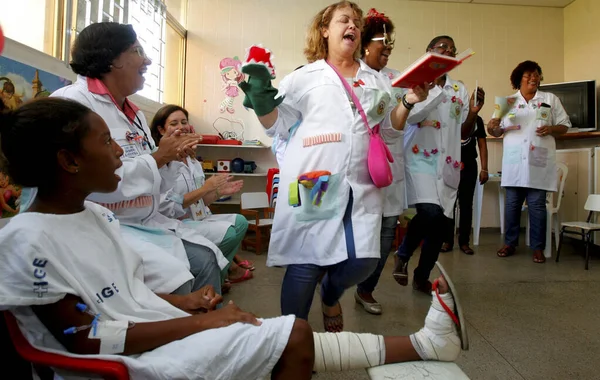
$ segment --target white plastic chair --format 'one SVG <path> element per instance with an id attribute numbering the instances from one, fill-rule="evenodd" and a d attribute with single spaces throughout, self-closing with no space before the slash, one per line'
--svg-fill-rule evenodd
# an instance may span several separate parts
<path id="1" fill-rule="evenodd" d="M 589 211 L 588 217 L 586 222 L 565 222 L 561 224 L 562 228 L 561 227 L 559 242 L 557 250 L 556 262 L 558 262 L 564 235 L 564 233 L 575 234 L 581 236 L 584 242 L 586 251 L 585 262 L 585 269 L 588 270 L 589 266 L 589 246 L 591 242 L 591 238 L 593 233 L 600 230 L 600 224 L 592 223 L 594 212 L 600 212 L 600 194 L 590 194 L 587 199 L 584 208 L 585 210 Z"/>
<path id="2" fill-rule="evenodd" d="M 551 257 L 552 249 L 552 231 L 555 235 L 555 244 L 558 248 L 560 229 L 559 214 L 558 214 L 564 193 L 564 188 L 568 174 L 568 168 L 564 163 L 558 162 L 556 164 L 557 168 L 558 188 L 556 206 L 554 203 L 554 192 L 548 192 L 546 200 L 547 215 L 546 230 L 546 247 L 544 251 L 544 255 L 547 259 Z M 529 212 L 527 215 L 526 240 L 526 245 L 530 246 L 530 227 Z M 523 206 L 523 210 L 527 210 L 527 206 Z"/>
<path id="3" fill-rule="evenodd" d="M 245 238 L 242 242 L 242 248 L 245 249 L 249 246 L 254 247 L 256 254 L 260 254 L 262 249 L 263 239 L 263 233 L 268 238 L 270 234 L 270 230 L 273 222 L 272 216 L 274 212 L 274 209 L 270 207 L 268 196 L 266 192 L 254 192 L 250 193 L 241 193 L 241 214 L 250 218 L 248 221 L 248 231 L 255 231 L 255 238 Z"/>

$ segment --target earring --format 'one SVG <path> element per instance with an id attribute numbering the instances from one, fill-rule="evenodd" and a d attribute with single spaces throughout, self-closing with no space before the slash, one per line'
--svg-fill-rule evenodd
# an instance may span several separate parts
<path id="1" fill-rule="evenodd" d="M 370 53 L 368 49 L 365 49 L 365 55 L 367 55 L 367 57 Z"/>
<path id="2" fill-rule="evenodd" d="M 77 168 L 76 167 L 75 173 L 79 173 L 79 169 Z"/>

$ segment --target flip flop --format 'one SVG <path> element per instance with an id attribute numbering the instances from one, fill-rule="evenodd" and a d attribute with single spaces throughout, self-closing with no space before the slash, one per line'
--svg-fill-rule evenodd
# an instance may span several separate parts
<path id="1" fill-rule="evenodd" d="M 456 289 L 447 272 L 439 261 L 435 263 L 448 285 L 449 289 L 453 297 L 455 305 L 454 310 L 451 310 L 441 298 L 439 295 L 438 284 L 438 280 L 434 281 L 432 288 L 435 293 L 438 300 L 446 312 L 447 312 L 454 322 L 457 328 L 459 337 L 461 341 L 461 346 L 462 350 L 469 350 L 469 342 L 465 317 L 457 294 Z"/>
<path id="2" fill-rule="evenodd" d="M 237 265 L 244 269 L 251 270 L 249 271 L 254 271 L 255 269 L 254 265 L 248 260 L 244 260 L 238 263 L 237 264 Z"/>
<path id="3" fill-rule="evenodd" d="M 253 278 L 253 276 L 252 272 L 248 269 L 246 269 L 243 276 L 239 278 L 235 279 L 229 279 L 229 282 L 233 284 L 243 282 L 249 280 Z"/>

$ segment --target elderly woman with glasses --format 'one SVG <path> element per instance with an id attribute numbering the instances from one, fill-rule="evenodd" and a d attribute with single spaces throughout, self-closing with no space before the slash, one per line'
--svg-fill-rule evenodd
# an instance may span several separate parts
<path id="1" fill-rule="evenodd" d="M 550 93 L 539 91 L 540 84 L 543 79 L 541 67 L 534 61 L 523 61 L 511 73 L 510 80 L 513 87 L 517 92 L 506 99 L 508 107 L 507 113 L 501 118 L 494 117 L 488 124 L 488 133 L 496 137 L 503 136 L 502 186 L 506 192 L 505 213 L 506 229 L 504 246 L 496 253 L 500 257 L 507 257 L 514 254 L 518 245 L 520 226 L 520 218 L 523 201 L 527 201 L 530 220 L 530 244 L 533 251 L 533 262 L 538 263 L 545 263 L 544 253 L 547 232 L 546 193 L 550 191 L 557 191 L 556 150 L 555 137 L 566 133 L 571 124 L 569 118 L 558 97 Z"/>
<path id="2" fill-rule="evenodd" d="M 158 144 L 154 141 L 143 113 L 128 97 L 144 88 L 144 76 L 151 61 L 146 55 L 132 26 L 109 22 L 90 24 L 77 36 L 72 52 L 71 68 L 78 76 L 76 83 L 57 90 L 52 96 L 68 98 L 83 104 L 98 114 L 110 128 L 110 135 L 124 152 L 122 158 L 123 165 L 116 173 L 122 180 L 115 192 L 104 194 L 91 193 L 89 199 L 111 210 L 120 222 L 122 233 L 132 248 L 143 257 L 145 281 L 150 288 L 161 293 L 175 293 L 186 294 L 210 283 L 220 293 L 221 288 L 220 271 L 227 266 L 228 262 L 216 245 L 195 230 L 184 225 L 181 221 L 164 216 L 159 213 L 160 195 L 175 184 L 184 156 L 195 155 L 194 147 L 201 139 L 198 135 L 178 129 L 161 139 Z"/>
<path id="3" fill-rule="evenodd" d="M 408 263 L 413 253 L 423 240 L 419 263 L 414 272 L 413 289 L 430 294 L 432 285 L 428 278 L 437 260 L 443 241 L 443 231 L 448 219 L 452 217 L 460 179 L 461 161 L 461 138 L 466 139 L 471 135 L 474 129 L 477 115 L 483 106 L 485 93 L 482 88 L 477 89 L 475 103 L 475 93 L 469 100 L 469 93 L 463 84 L 444 75 L 433 82 L 426 101 L 418 104 L 408 117 L 404 138 L 404 151 L 406 170 L 406 181 L 408 204 L 415 205 L 417 213 L 409 225 L 407 234 L 397 253 L 393 276 L 400 285 L 406 286 L 408 282 Z M 450 36 L 437 36 L 429 44 L 425 50 L 454 57 L 457 53 L 454 41 Z"/>

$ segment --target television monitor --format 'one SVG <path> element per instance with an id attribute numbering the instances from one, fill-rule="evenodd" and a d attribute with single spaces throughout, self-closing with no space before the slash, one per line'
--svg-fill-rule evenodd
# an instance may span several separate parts
<path id="1" fill-rule="evenodd" d="M 570 119 L 573 128 L 572 132 L 580 132 L 597 130 L 597 101 L 596 80 L 586 80 L 584 81 L 569 82 L 550 84 L 541 84 L 539 90 L 552 93 L 560 99 Z"/>

